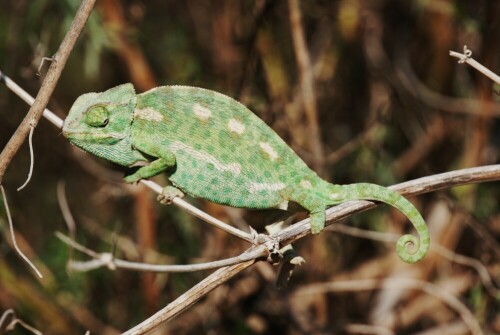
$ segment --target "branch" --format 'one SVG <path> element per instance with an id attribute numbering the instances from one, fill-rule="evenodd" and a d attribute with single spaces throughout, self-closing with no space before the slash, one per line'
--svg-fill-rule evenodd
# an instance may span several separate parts
<path id="1" fill-rule="evenodd" d="M 83 0 L 70 28 L 56 53 L 52 58 L 52 62 L 35 100 L 28 113 L 1 153 L 0 154 L 0 185 L 2 183 L 5 172 L 10 162 L 26 138 L 29 132 L 31 127 L 35 127 L 41 117 L 60 76 L 68 58 L 94 6 L 95 0 Z M 0 71 L 0 80 L 4 77 Z"/>
<path id="2" fill-rule="evenodd" d="M 465 44 L 463 54 L 458 52 L 452 51 L 449 52 L 450 56 L 454 57 L 459 58 L 459 63 L 466 63 L 473 67 L 480 72 L 490 79 L 500 85 L 500 77 L 490 70 L 475 60 L 471 56 L 472 52 Z"/>
<path id="3" fill-rule="evenodd" d="M 242 263 L 266 256 L 268 252 L 262 248 L 251 253 L 245 252 L 237 256 L 231 257 L 221 260 L 195 264 L 175 265 L 152 264 L 128 261 L 116 258 L 110 253 L 97 253 L 92 250 L 85 247 L 75 241 L 71 238 L 59 232 L 56 232 L 56 237 L 73 248 L 84 253 L 93 258 L 93 260 L 84 262 L 80 261 L 70 261 L 69 268 L 76 271 L 83 272 L 92 270 L 103 267 L 106 267 L 112 270 L 121 269 L 162 273 L 181 272 L 191 272 L 215 269 Z"/>
<path id="4" fill-rule="evenodd" d="M 247 262 L 219 269 L 152 316 L 135 327 L 124 333 L 128 335 L 133 334 L 144 334 L 153 330 L 184 311 L 216 287 L 227 281 L 254 263 L 255 259 Z M 491 181 L 500 180 L 500 165 L 485 166 L 454 171 L 426 177 L 391 186 L 390 188 L 406 196 L 412 196 L 461 185 Z M 327 212 L 327 226 L 335 222 L 346 218 L 356 213 L 375 207 L 375 203 L 368 201 L 351 201 L 331 208 Z M 305 219 L 279 232 L 270 238 L 280 241 L 280 247 L 290 244 L 310 234 L 309 219 Z M 199 218 L 204 213 L 179 198 L 175 198 L 173 203 L 183 208 L 183 203 L 187 204 L 186 210 Z M 264 253 L 264 245 L 250 247 L 245 253 L 255 255 L 259 253 Z M 226 227 L 238 231 L 244 240 L 251 235 L 226 224 L 222 222 L 223 226 L 218 227 L 226 231 Z M 162 187 L 150 181 L 142 181 L 156 192 L 160 192 Z M 221 222 L 213 217 L 214 222 Z M 196 214 L 190 211 L 196 209 Z M 255 240 L 250 236 L 248 240 Z M 55 125 L 59 123 L 53 121 Z"/>
<path id="5" fill-rule="evenodd" d="M 147 334 L 187 309 L 197 301 L 221 284 L 227 281 L 254 263 L 254 261 L 220 269 L 219 269 L 152 316 L 138 325 L 123 334 L 130 335 Z M 461 185 L 490 181 L 500 180 L 500 164 L 454 171 L 426 177 L 388 187 L 407 196 L 416 195 Z M 375 207 L 375 203 L 368 201 L 350 201 L 327 210 L 327 221 L 326 225 L 330 225 L 337 221 L 342 220 L 356 213 Z M 280 240 L 280 247 L 290 244 L 310 234 L 310 228 L 309 219 L 305 219 L 279 232 L 270 238 Z M 248 249 L 246 253 L 256 253 L 261 246 L 255 246 Z"/>

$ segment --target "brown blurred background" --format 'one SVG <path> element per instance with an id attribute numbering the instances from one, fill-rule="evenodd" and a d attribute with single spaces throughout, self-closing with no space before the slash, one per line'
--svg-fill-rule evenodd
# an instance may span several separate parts
<path id="1" fill-rule="evenodd" d="M 496 0 L 409 0 L 269 1 L 193 0 L 177 1 L 99 0 L 93 13 L 68 62 L 48 108 L 64 118 L 75 98 L 86 92 L 101 91 L 124 82 L 132 82 L 139 93 L 159 85 L 180 84 L 210 88 L 238 99 L 271 126 L 306 162 L 328 180 L 336 183 L 369 182 L 385 185 L 462 168 L 500 163 L 499 88 L 479 73 L 448 55 L 449 50 L 461 51 L 466 44 L 475 59 L 498 74 L 500 70 L 500 2 Z M 454 188 L 411 199 L 429 223 L 433 242 L 444 247 L 416 265 L 403 264 L 395 254 L 394 243 L 380 240 L 391 235 L 374 235 L 375 241 L 353 235 L 352 227 L 383 233 L 403 234 L 411 226 L 401 214 L 385 206 L 355 216 L 320 235 L 302 240 L 294 246 L 308 262 L 296 270 L 287 288 L 279 291 L 275 286 L 276 267 L 260 263 L 219 288 L 159 331 L 163 334 L 469 334 L 470 317 L 488 334 L 500 333 L 500 190 L 498 182 Z M 83 273 L 65 271 L 69 248 L 55 237 L 54 231 L 68 232 L 57 201 L 57 186 L 62 184 L 77 225 L 76 240 L 99 253 L 114 250 L 119 258 L 167 264 L 208 261 L 236 255 L 249 245 L 213 228 L 178 209 L 157 204 L 150 191 L 120 183 L 124 170 L 73 149 L 54 126 L 42 119 L 34 134 L 35 167 L 31 183 L 19 193 L 14 190 L 26 180 L 30 155 L 26 143 L 13 161 L 4 179 L 20 246 L 41 269 L 45 278 L 38 282 L 11 249 L 3 202 L 0 208 L 0 311 L 14 307 L 17 315 L 47 334 L 82 334 L 87 328 L 94 334 L 112 334 L 128 329 L 180 295 L 208 274 L 155 274 L 103 269 Z M 34 96 L 42 81 L 36 74 L 41 57 L 54 55 L 80 3 L 76 0 L 0 1 L 0 69 Z M 4 146 L 29 108 L 17 97 L 0 84 L 0 147 Z M 214 216 L 243 228 L 249 224 L 260 232 L 271 219 L 269 212 L 236 210 L 188 199 Z M 470 314 L 459 313 L 447 297 L 462 304 Z M 374 279 L 371 286 L 362 290 L 359 280 Z M 87 260 L 84 255 L 73 253 L 74 259 Z M 394 278 L 413 278 L 394 284 Z M 336 281 L 353 284 L 335 287 Z M 380 290 L 385 283 L 393 289 Z"/>

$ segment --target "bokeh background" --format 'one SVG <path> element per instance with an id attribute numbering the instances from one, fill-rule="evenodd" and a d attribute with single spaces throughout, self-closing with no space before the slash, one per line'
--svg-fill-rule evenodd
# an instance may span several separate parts
<path id="1" fill-rule="evenodd" d="M 132 82 L 139 93 L 159 85 L 182 84 L 212 89 L 236 98 L 269 124 L 305 161 L 326 179 L 337 183 L 370 182 L 385 185 L 462 168 L 500 163 L 499 88 L 479 73 L 449 56 L 449 50 L 462 51 L 464 44 L 473 51 L 473 57 L 496 73 L 500 72 L 500 2 L 496 0 L 399 0 L 271 1 L 195 0 L 173 1 L 99 0 L 66 66 L 48 107 L 63 118 L 76 98 L 83 93 L 105 90 L 121 83 Z M 302 239 L 294 247 L 308 262 L 296 269 L 286 289 L 276 289 L 276 268 L 266 263 L 257 264 L 222 286 L 160 330 L 160 334 L 470 334 L 466 317 L 476 320 L 486 334 L 500 334 L 500 190 L 498 182 L 443 190 L 411 199 L 428 221 L 434 243 L 444 248 L 430 253 L 424 261 L 414 265 L 403 264 L 396 256 L 392 236 L 410 230 L 410 225 L 402 215 L 386 205 L 354 216 L 317 236 Z M 25 181 L 29 166 L 29 152 L 26 143 L 12 162 L 4 179 L 19 244 L 46 276 L 39 282 L 12 250 L 3 202 L 0 206 L 0 311 L 13 308 L 19 317 L 47 334 L 114 334 L 132 327 L 200 281 L 210 272 L 187 274 L 158 274 L 102 269 L 82 273 L 66 270 L 67 259 L 89 260 L 54 237 L 56 230 L 68 234 L 56 191 L 64 195 L 77 224 L 76 240 L 97 252 L 114 252 L 118 258 L 166 264 L 191 263 L 225 258 L 242 252 L 249 245 L 211 227 L 176 208 L 158 205 L 150 191 L 122 184 L 123 169 L 75 150 L 54 126 L 42 119 L 34 134 L 35 169 L 31 181 L 22 192 L 15 189 Z M 36 75 L 42 57 L 54 55 L 80 3 L 75 0 L 5 0 L 0 2 L 0 69 L 33 95 L 39 89 L 42 77 Z M 213 215 L 246 230 L 248 223 L 260 232 L 274 217 L 269 212 L 236 210 L 193 199 L 188 200 Z M 0 83 L 0 148 L 5 145 L 29 108 Z M 470 314 L 461 313 L 439 294 L 461 303 Z M 373 287 L 361 290 L 359 280 L 375 279 Z M 399 278 L 404 283 L 382 291 L 381 287 Z M 381 233 L 362 237 L 353 228 Z M 324 286 L 341 280 L 345 286 Z M 165 185 L 164 176 L 156 180 Z"/>

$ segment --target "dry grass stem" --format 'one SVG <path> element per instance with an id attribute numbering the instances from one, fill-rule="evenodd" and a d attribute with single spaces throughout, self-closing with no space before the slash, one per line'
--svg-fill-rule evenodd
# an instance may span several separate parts
<path id="1" fill-rule="evenodd" d="M 39 270 L 36 267 L 29 259 L 21 250 L 18 246 L 16 241 L 14 229 L 12 219 L 11 217 L 9 208 L 5 191 L 3 186 L 1 185 L 0 184 L 0 188 L 2 196 L 5 206 L 11 237 L 12 243 L 17 254 L 26 262 L 39 278 L 43 278 L 43 276 Z"/>

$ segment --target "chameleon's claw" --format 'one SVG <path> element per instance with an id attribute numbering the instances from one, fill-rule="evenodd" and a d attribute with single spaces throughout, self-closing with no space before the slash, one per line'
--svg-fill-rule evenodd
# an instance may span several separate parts
<path id="1" fill-rule="evenodd" d="M 181 198 L 184 197 L 184 193 L 179 189 L 175 187 L 171 186 L 166 186 L 163 190 L 161 194 L 157 197 L 157 200 L 161 203 L 165 205 L 168 205 L 172 203 L 173 199 L 177 197 Z"/>

